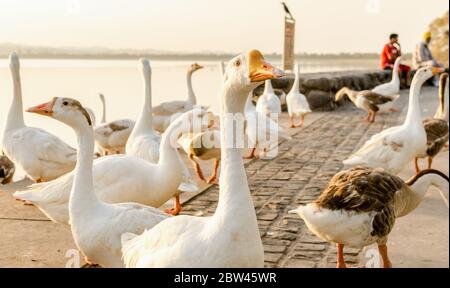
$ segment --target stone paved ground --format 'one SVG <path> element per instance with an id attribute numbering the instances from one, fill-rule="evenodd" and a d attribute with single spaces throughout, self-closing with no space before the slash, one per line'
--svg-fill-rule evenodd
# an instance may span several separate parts
<path id="1" fill-rule="evenodd" d="M 374 134 L 397 123 L 398 113 L 391 113 L 378 118 L 375 123 L 370 125 L 362 121 L 363 113 L 350 107 L 331 113 L 326 113 L 307 127 L 298 130 L 293 136 L 293 140 L 284 142 L 280 145 L 278 157 L 271 161 L 263 160 L 255 160 L 246 165 L 250 190 L 252 194 L 265 251 L 265 267 L 324 267 L 335 266 L 335 248 L 324 242 L 310 233 L 303 222 L 295 215 L 286 213 L 287 211 L 315 199 L 326 185 L 331 177 L 343 167 L 342 162 L 361 143 Z M 189 201 L 184 206 L 184 214 L 210 215 L 216 210 L 219 187 L 214 186 Z M 346 259 L 350 264 L 358 261 L 359 251 L 354 249 L 346 249 Z"/>

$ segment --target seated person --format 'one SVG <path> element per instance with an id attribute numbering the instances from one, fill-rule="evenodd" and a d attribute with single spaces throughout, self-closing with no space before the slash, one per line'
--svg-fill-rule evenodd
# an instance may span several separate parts
<path id="1" fill-rule="evenodd" d="M 401 55 L 401 47 L 398 40 L 398 34 L 393 33 L 389 37 L 389 42 L 385 45 L 381 54 L 381 68 L 384 70 L 392 70 L 396 59 Z M 411 68 L 407 65 L 399 64 L 399 71 L 401 83 L 403 87 L 408 87 L 410 82 L 410 72 Z"/>
<path id="2" fill-rule="evenodd" d="M 415 69 L 418 69 L 424 67 L 443 67 L 443 65 L 439 63 L 435 60 L 429 47 L 429 45 L 432 39 L 432 35 L 430 31 L 428 31 L 423 34 L 423 39 L 417 46 L 413 57 L 413 61 Z M 439 86 L 439 75 L 436 75 L 432 81 L 434 86 Z"/>

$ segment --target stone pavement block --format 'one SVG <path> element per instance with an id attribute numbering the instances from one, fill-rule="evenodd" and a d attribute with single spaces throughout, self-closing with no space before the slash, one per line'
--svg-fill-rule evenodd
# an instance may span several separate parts
<path id="1" fill-rule="evenodd" d="M 273 263 L 277 263 L 281 258 L 284 255 L 281 253 L 276 253 L 266 252 L 268 253 L 264 253 L 265 258 L 265 262 Z"/>
<path id="2" fill-rule="evenodd" d="M 314 268 L 316 265 L 315 261 L 304 260 L 300 259 L 288 259 L 284 265 L 282 266 L 285 268 Z"/>
<path id="3" fill-rule="evenodd" d="M 279 253 L 283 253 L 288 248 L 284 245 L 264 245 L 264 251 L 266 252 Z"/>

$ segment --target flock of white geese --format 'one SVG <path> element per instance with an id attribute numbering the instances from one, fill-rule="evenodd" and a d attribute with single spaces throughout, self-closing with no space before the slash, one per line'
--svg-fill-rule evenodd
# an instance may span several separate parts
<path id="1" fill-rule="evenodd" d="M 101 123 L 97 125 L 92 111 L 73 98 L 56 97 L 43 104 L 29 108 L 27 112 L 50 117 L 71 127 L 77 136 L 78 149 L 74 149 L 57 137 L 42 129 L 28 126 L 24 123 L 19 58 L 14 52 L 10 57 L 10 66 L 13 83 L 13 96 L 4 130 L 2 148 L 6 156 L 36 182 L 25 190 L 15 192 L 14 197 L 37 207 L 52 221 L 70 226 L 76 244 L 88 263 L 108 267 L 264 267 L 264 252 L 254 207 L 248 186 L 243 158 L 267 155 L 279 143 L 267 134 L 291 139 L 271 115 L 281 112 L 281 104 L 271 85 L 271 79 L 284 76 L 284 72 L 269 64 L 258 50 L 252 50 L 232 58 L 226 66 L 221 63 L 223 75 L 220 90 L 220 115 L 215 115 L 203 106 L 198 106 L 191 82 L 191 74 L 203 67 L 197 64 L 189 66 L 187 74 L 188 98 L 184 101 L 174 101 L 152 106 L 151 69 L 148 59 L 140 59 L 139 65 L 144 81 L 144 105 L 136 122 L 126 118 L 106 123 L 104 95 Z M 391 267 L 386 244 L 396 218 L 407 215 L 419 205 L 431 184 L 440 190 L 444 200 L 448 201 L 448 176 L 431 168 L 433 157 L 446 145 L 448 138 L 448 74 L 442 72 L 438 111 L 434 117 L 422 121 L 419 99 L 421 86 L 434 75 L 444 71 L 434 68 L 422 68 L 416 72 L 410 90 L 407 117 L 402 125 L 389 128 L 375 135 L 345 161 L 345 165 L 356 166 L 335 174 L 316 201 L 288 212 L 298 214 L 315 235 L 337 245 L 337 267 L 344 267 L 343 246 L 363 247 L 377 242 L 384 267 Z M 179 154 L 179 147 L 186 152 L 201 180 L 211 183 L 220 183 L 219 201 L 215 213 L 209 217 L 177 215 L 181 209 L 179 194 L 195 186 Z M 367 91 L 352 91 L 345 87 L 336 94 L 336 102 L 346 94 L 356 106 L 368 112 L 367 121 L 374 122 L 376 112 L 393 110 L 393 104 L 399 96 L 398 59 L 394 69 L 392 81 Z M 299 90 L 299 68 L 296 64 L 294 85 L 285 98 L 292 129 L 303 125 L 305 116 L 311 112 L 307 99 Z M 244 148 L 229 144 L 231 135 L 238 131 L 236 122 L 227 120 L 227 115 L 241 115 L 245 120 L 244 135 L 251 150 L 250 155 L 244 155 Z M 417 174 L 407 181 L 396 176 L 409 162 L 428 156 L 428 169 L 421 171 L 416 163 Z M 206 180 L 197 160 L 214 160 L 213 174 Z M 265 81 L 265 89 L 254 107 L 253 90 Z M 2 175 L 9 177 L 15 166 L 0 162 Z M 157 209 L 175 196 L 175 207 L 167 212 Z M 195 125 L 200 126 L 201 132 L 192 131 Z M 221 164 L 220 182 L 217 170 Z M 96 159 L 96 151 L 103 156 Z M 207 140 L 215 145 L 204 145 Z"/>

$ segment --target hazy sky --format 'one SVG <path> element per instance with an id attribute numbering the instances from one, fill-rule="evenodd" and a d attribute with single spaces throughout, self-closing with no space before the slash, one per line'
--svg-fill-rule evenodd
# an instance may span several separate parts
<path id="1" fill-rule="evenodd" d="M 180 51 L 218 51 L 237 52 L 256 47 L 266 52 L 281 52 L 284 14 L 279 0 L 97 0 L 0 0 L 0 42 L 53 46 L 103 46 L 113 48 L 139 48 Z M 405 52 L 411 51 L 430 22 L 448 10 L 448 0 L 288 0 L 287 2 L 297 22 L 296 33 L 296 52 L 379 52 L 389 33 L 394 31 L 400 34 L 400 39 Z"/>

